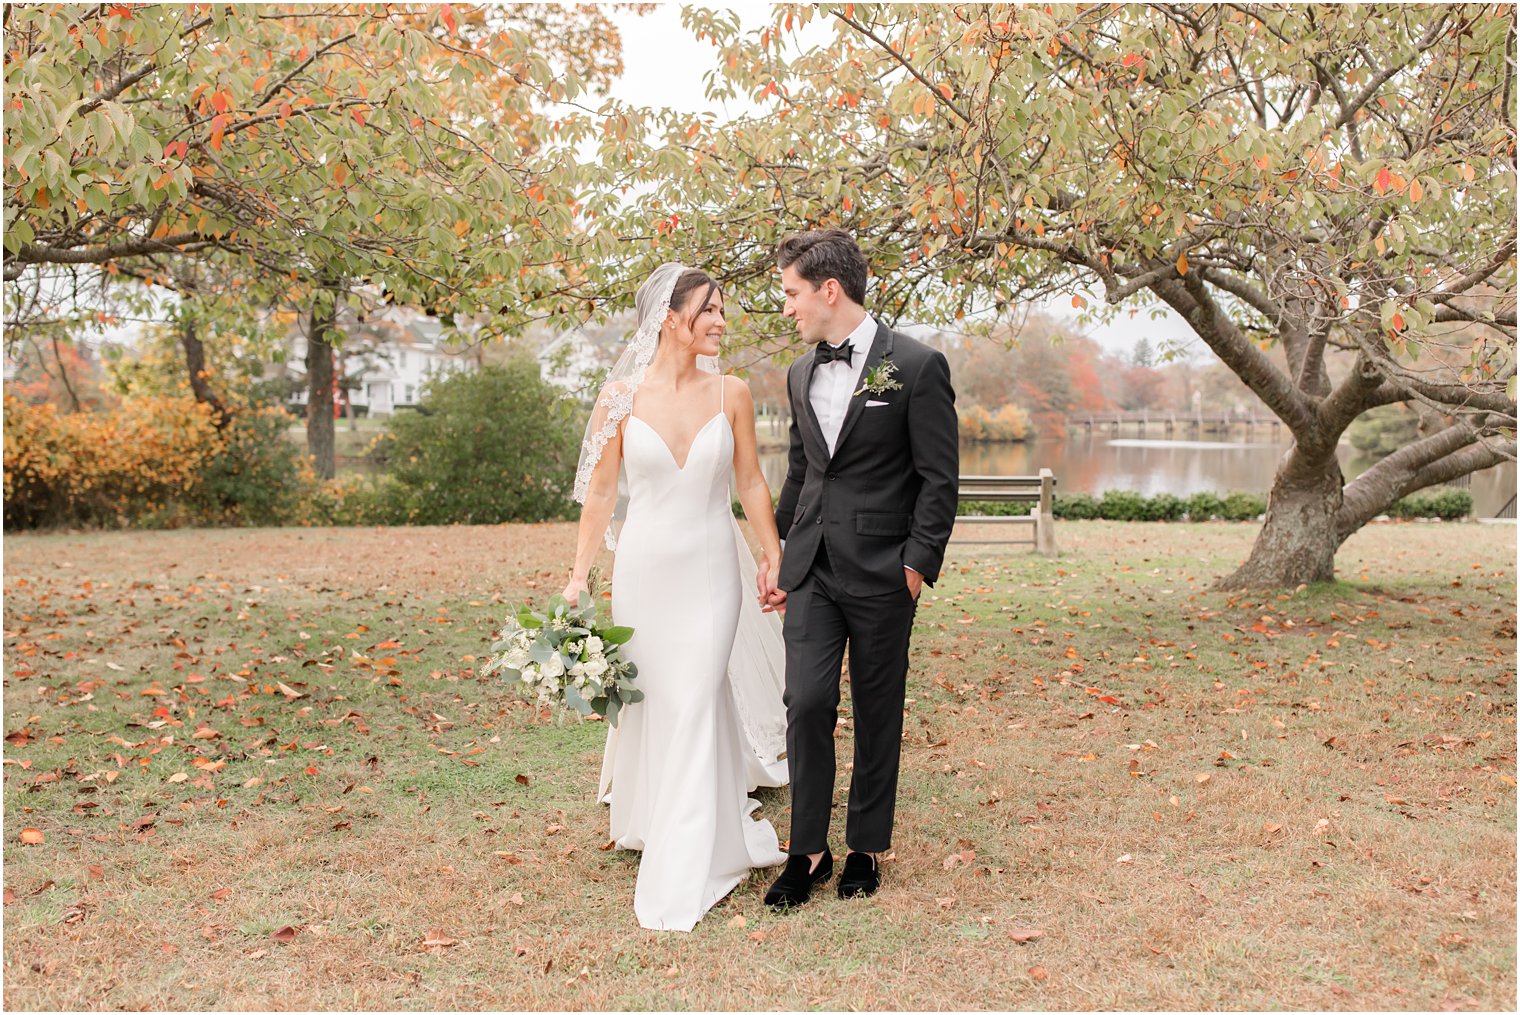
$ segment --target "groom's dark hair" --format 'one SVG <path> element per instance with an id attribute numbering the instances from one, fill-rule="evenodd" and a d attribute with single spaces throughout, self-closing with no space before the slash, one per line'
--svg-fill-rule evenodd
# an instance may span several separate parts
<path id="1" fill-rule="evenodd" d="M 868 271 L 866 259 L 852 236 L 844 230 L 830 229 L 798 233 L 781 241 L 777 249 L 778 268 L 794 267 L 798 275 L 816 289 L 830 278 L 836 279 L 847 296 L 858 305 L 864 305 Z"/>

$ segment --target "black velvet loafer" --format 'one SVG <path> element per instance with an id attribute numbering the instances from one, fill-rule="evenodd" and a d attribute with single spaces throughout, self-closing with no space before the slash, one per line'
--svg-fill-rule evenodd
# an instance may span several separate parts
<path id="1" fill-rule="evenodd" d="M 871 854 L 858 852 L 848 852 L 837 888 L 839 897 L 843 899 L 860 896 L 869 896 L 875 893 L 880 885 L 880 871 L 876 860 Z"/>
<path id="2" fill-rule="evenodd" d="M 801 905 L 808 901 L 813 887 L 825 881 L 832 875 L 833 863 L 831 853 L 826 849 L 815 870 L 810 870 L 811 860 L 807 854 L 790 856 L 781 874 L 766 893 L 764 901 L 768 907 L 779 910 Z"/>

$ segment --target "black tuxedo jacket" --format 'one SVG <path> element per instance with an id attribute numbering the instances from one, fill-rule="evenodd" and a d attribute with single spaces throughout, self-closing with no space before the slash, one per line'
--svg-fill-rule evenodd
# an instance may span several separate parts
<path id="1" fill-rule="evenodd" d="M 844 592 L 856 596 L 878 596 L 905 587 L 904 564 L 921 573 L 929 586 L 937 580 L 955 517 L 958 482 L 958 428 L 948 364 L 941 353 L 879 324 L 861 375 L 861 384 L 884 361 L 892 361 L 899 389 L 878 394 L 863 390 L 852 396 L 834 452 L 831 456 L 808 395 L 816 351 L 811 350 L 793 363 L 787 376 L 791 411 L 789 467 L 776 510 L 778 532 L 786 541 L 778 582 L 782 590 L 793 591 L 808 574 L 821 543 L 826 546 L 831 569 Z"/>

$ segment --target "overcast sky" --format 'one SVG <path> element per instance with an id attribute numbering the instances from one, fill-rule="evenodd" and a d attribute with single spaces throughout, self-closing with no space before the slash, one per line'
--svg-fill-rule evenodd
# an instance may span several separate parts
<path id="1" fill-rule="evenodd" d="M 625 72 L 612 91 L 619 100 L 642 106 L 663 106 L 684 111 L 733 115 L 743 111 L 709 101 L 704 93 L 703 75 L 716 65 L 715 48 L 709 42 L 699 42 L 680 22 L 681 3 L 660 4 L 651 13 L 641 16 L 625 11 L 613 13 L 623 35 Z M 1182 345 L 1195 353 L 1207 351 L 1181 318 L 1170 312 L 1153 322 L 1148 311 L 1131 314 L 1127 309 L 1112 322 L 1089 324 L 1086 329 L 1105 349 L 1127 355 L 1141 336 L 1149 337 L 1154 347 L 1166 342 Z M 751 3 L 732 6 L 740 13 L 743 27 L 758 30 L 769 22 L 769 4 Z M 1076 320 L 1068 298 L 1042 308 L 1047 314 L 1070 321 Z M 1089 303 L 1099 303 L 1097 296 L 1088 292 Z"/>

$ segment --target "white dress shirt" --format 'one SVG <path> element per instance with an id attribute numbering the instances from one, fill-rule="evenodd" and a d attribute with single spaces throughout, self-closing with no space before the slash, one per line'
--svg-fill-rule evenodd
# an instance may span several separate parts
<path id="1" fill-rule="evenodd" d="M 837 444 L 851 399 L 859 388 L 866 360 L 879 325 L 869 314 L 839 345 L 849 344 L 852 350 L 850 363 L 835 360 L 815 367 L 809 392 L 809 400 L 819 423 L 831 455 L 837 450 Z M 905 570 L 917 572 L 914 568 L 904 565 Z"/>
<path id="2" fill-rule="evenodd" d="M 862 322 L 834 348 L 847 344 L 853 348 L 849 364 L 838 360 L 815 366 L 808 396 L 831 454 L 835 451 L 851 398 L 858 389 L 864 366 L 877 330 L 877 322 L 867 314 Z"/>

